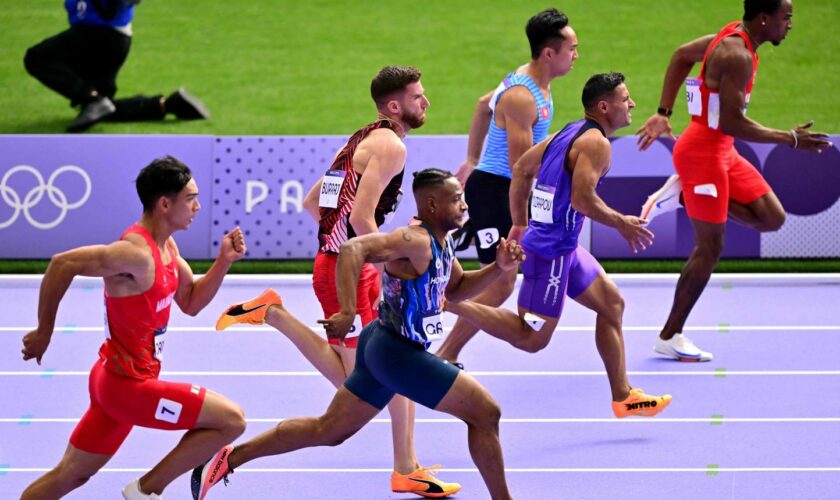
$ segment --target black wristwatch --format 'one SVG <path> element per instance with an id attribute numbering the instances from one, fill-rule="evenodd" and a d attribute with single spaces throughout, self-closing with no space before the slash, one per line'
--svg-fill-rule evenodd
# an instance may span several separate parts
<path id="1" fill-rule="evenodd" d="M 657 114 L 667 117 L 669 117 L 672 115 L 673 111 L 674 110 L 666 108 L 660 107 L 657 110 Z"/>

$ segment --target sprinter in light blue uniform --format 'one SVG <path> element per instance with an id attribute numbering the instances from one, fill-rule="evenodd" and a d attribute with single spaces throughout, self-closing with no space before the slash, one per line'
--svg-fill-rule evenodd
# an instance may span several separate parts
<path id="1" fill-rule="evenodd" d="M 577 56 L 577 38 L 565 15 L 555 9 L 547 9 L 532 17 L 525 26 L 531 50 L 531 60 L 506 76 L 496 89 L 479 99 L 470 129 L 467 159 L 461 166 L 456 176 L 465 186 L 466 200 L 470 207 L 470 220 L 464 230 L 456 233 L 459 249 L 468 247 L 470 240 L 474 239 L 480 264 L 484 266 L 494 262 L 497 246 L 502 237 L 507 237 L 512 225 L 508 205 L 512 167 L 525 151 L 541 141 L 547 136 L 554 112 L 550 85 L 553 79 L 570 71 Z M 436 354 L 463 368 L 457 360 L 461 349 L 477 331 L 469 322 L 459 320 Z M 511 271 L 474 299 L 478 302 L 493 306 L 502 304 L 512 293 L 516 277 L 515 271 Z M 487 147 L 481 155 L 486 133 Z"/>
<path id="2" fill-rule="evenodd" d="M 623 301 L 616 285 L 606 274 L 596 259 L 577 243 L 585 216 L 617 229 L 635 252 L 652 243 L 652 233 L 643 227 L 643 220 L 634 216 L 620 214 L 606 205 L 595 190 L 610 167 L 611 147 L 607 136 L 631 123 L 630 112 L 634 105 L 620 73 L 594 75 L 585 85 L 582 97 L 586 118 L 566 125 L 562 130 L 525 153 L 514 170 L 510 193 L 510 208 L 514 227 L 511 233 L 524 234 L 521 241 L 527 257 L 522 265 L 523 279 L 518 302 L 519 313 L 469 302 L 448 305 L 447 309 L 492 335 L 507 341 L 519 349 L 533 353 L 545 347 L 552 337 L 562 312 L 566 294 L 597 313 L 596 344 L 607 372 L 612 395 L 612 410 L 617 417 L 636 416 L 654 416 L 668 406 L 672 396 L 652 396 L 631 387 L 627 378 L 622 331 Z M 536 180 L 530 206 L 531 219 L 527 222 L 529 193 Z"/>
<path id="3" fill-rule="evenodd" d="M 534 101 L 537 119 L 531 127 L 532 134 L 531 143 L 528 147 L 538 143 L 547 137 L 554 112 L 553 100 L 551 94 L 544 94 L 530 75 L 512 72 L 504 78 L 492 95 L 489 106 L 492 114 L 487 135 L 487 144 L 481 159 L 475 170 L 511 179 L 511 165 L 508 149 L 508 133 L 506 129 L 499 126 L 496 120 L 496 108 L 499 101 L 505 93 L 513 87 L 519 86 L 526 87 Z"/>

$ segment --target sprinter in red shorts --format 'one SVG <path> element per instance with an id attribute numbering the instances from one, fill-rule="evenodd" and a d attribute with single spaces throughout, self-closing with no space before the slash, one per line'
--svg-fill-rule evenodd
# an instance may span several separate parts
<path id="1" fill-rule="evenodd" d="M 240 407 L 227 398 L 196 385 L 158 380 L 172 301 L 188 314 L 195 315 L 212 300 L 231 264 L 245 254 L 246 248 L 242 231 L 237 227 L 223 237 L 217 259 L 205 276 L 196 280 L 171 235 L 176 231 L 188 229 L 199 209 L 198 189 L 188 167 L 173 157 L 165 157 L 154 161 L 142 170 L 136 180 L 136 187 L 144 210 L 140 220 L 125 231 L 119 240 L 108 245 L 85 246 L 54 255 L 41 283 L 37 328 L 23 336 L 23 360 L 34 359 L 40 364 L 51 338 L 59 303 L 75 276 L 100 276 L 105 282 L 106 337 L 89 376 L 90 406 L 72 433 L 69 444 L 59 464 L 30 485 L 21 495 L 23 500 L 59 498 L 85 483 L 111 459 L 134 426 L 187 431 L 176 447 L 145 475 L 130 482 L 121 492 L 126 499 L 159 499 L 163 489 L 177 477 L 207 460 L 218 449 L 241 435 L 245 428 L 244 415 Z M 115 493 L 100 492 L 102 497 L 113 498 Z"/>
<path id="2" fill-rule="evenodd" d="M 400 198 L 406 156 L 405 135 L 424 124 L 429 103 L 420 80 L 421 74 L 416 68 L 404 66 L 385 66 L 371 81 L 370 92 L 377 109 L 377 119 L 355 132 L 338 152 L 329 168 L 304 198 L 304 206 L 318 223 L 318 249 L 313 268 L 313 287 L 326 319 L 341 311 L 336 288 L 336 269 L 339 247 L 350 238 L 377 232 L 395 210 Z M 269 324 L 285 334 L 308 360 L 338 389 L 355 367 L 357 340 L 364 326 L 376 319 L 381 287 L 379 274 L 373 264 L 365 263 L 356 290 L 356 314 L 351 332 L 342 342 L 332 338 L 327 341 L 278 308 L 258 307 L 280 303 L 279 297 L 271 288 L 249 301 L 231 306 L 220 317 L 216 327 L 221 330 L 235 323 Z M 460 491 L 460 484 L 444 482 L 434 476 L 439 466 L 422 467 L 416 456 L 413 439 L 415 404 L 398 394 L 388 405 L 392 418 L 392 434 L 394 450 L 394 469 L 391 475 L 391 489 L 395 492 L 409 492 L 424 496 L 444 497 Z"/>
<path id="3" fill-rule="evenodd" d="M 776 231 L 784 224 L 785 212 L 779 200 L 757 169 L 737 153 L 734 147 L 734 138 L 755 142 L 787 144 L 794 148 L 819 153 L 830 145 L 825 134 L 810 132 L 811 123 L 788 130 L 770 129 L 747 117 L 746 113 L 758 65 L 757 48 L 766 41 L 778 46 L 792 28 L 793 9 L 791 0 L 745 0 L 743 20 L 729 23 L 717 35 L 711 34 L 687 43 L 676 50 L 666 72 L 659 109 L 637 132 L 640 150 L 647 149 L 662 133 L 672 137 L 669 117 L 682 82 L 686 81 L 686 94 L 691 122 L 674 146 L 673 159 L 677 175 L 672 176 L 662 188 L 648 198 L 640 216 L 649 221 L 659 214 L 679 208 L 681 198 L 694 227 L 695 247 L 680 275 L 670 315 L 654 345 L 655 352 L 682 361 L 711 361 L 713 354 L 701 350 L 682 333 L 688 315 L 703 291 L 722 252 L 727 218 L 761 232 Z M 696 62 L 702 62 L 699 78 L 686 78 Z"/>

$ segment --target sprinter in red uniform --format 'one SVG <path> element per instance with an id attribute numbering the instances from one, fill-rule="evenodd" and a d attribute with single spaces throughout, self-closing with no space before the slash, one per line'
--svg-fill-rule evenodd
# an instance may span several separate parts
<path id="1" fill-rule="evenodd" d="M 238 227 L 224 236 L 216 261 L 204 277 L 196 280 L 171 235 L 175 231 L 188 229 L 200 208 L 197 186 L 188 168 L 175 158 L 165 157 L 154 161 L 141 171 L 135 183 L 144 211 L 140 219 L 111 244 L 80 247 L 54 256 L 42 280 L 38 312 L 38 327 L 23 337 L 23 359 L 41 361 L 50 341 L 59 304 L 75 276 L 102 276 L 105 284 L 106 339 L 89 375 L 90 407 L 72 433 L 69 444 L 59 464 L 34 482 L 23 493 L 21 499 L 59 498 L 83 484 L 111 459 L 135 425 L 159 429 L 188 431 L 176 447 L 147 474 L 129 483 L 121 492 L 126 499 L 159 499 L 162 491 L 172 480 L 205 461 L 220 447 L 232 441 L 245 430 L 243 410 L 231 400 L 197 385 L 158 380 L 172 301 L 188 314 L 195 315 L 212 300 L 231 264 L 245 254 L 246 248 L 242 232 Z M 115 493 L 101 492 L 103 497 L 113 497 Z"/>
<path id="2" fill-rule="evenodd" d="M 704 289 L 722 252 L 727 218 L 762 232 L 776 231 L 784 224 L 785 212 L 779 200 L 757 169 L 737 153 L 734 147 L 734 138 L 755 142 L 787 144 L 791 147 L 819 153 L 830 145 L 826 135 L 808 131 L 811 123 L 788 130 L 770 129 L 747 117 L 746 112 L 758 65 L 757 48 L 766 41 L 778 46 L 792 28 L 793 9 L 791 0 L 745 0 L 743 20 L 729 23 L 716 35 L 708 35 L 687 43 L 676 50 L 667 69 L 659 109 L 637 132 L 640 150 L 647 149 L 662 133 L 672 137 L 669 119 L 680 85 L 685 79 L 687 101 L 691 122 L 674 146 L 673 159 L 676 172 L 661 189 L 649 197 L 642 210 L 641 217 L 650 221 L 657 215 L 679 207 L 681 197 L 694 227 L 695 247 L 680 276 L 670 314 L 654 346 L 655 352 L 682 361 L 710 361 L 713 354 L 698 349 L 682 332 L 688 315 Z M 699 77 L 686 79 L 695 63 L 702 61 Z"/>

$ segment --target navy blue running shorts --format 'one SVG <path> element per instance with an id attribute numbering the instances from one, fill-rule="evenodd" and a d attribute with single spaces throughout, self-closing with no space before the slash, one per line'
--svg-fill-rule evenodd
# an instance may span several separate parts
<path id="1" fill-rule="evenodd" d="M 433 410 L 450 389 L 459 373 L 459 369 L 427 351 L 423 345 L 413 341 L 383 326 L 378 319 L 368 324 L 361 332 L 357 348 L 355 367 L 344 383 L 345 387 L 356 396 L 380 410 L 386 406 L 395 394 L 400 394 Z"/>

